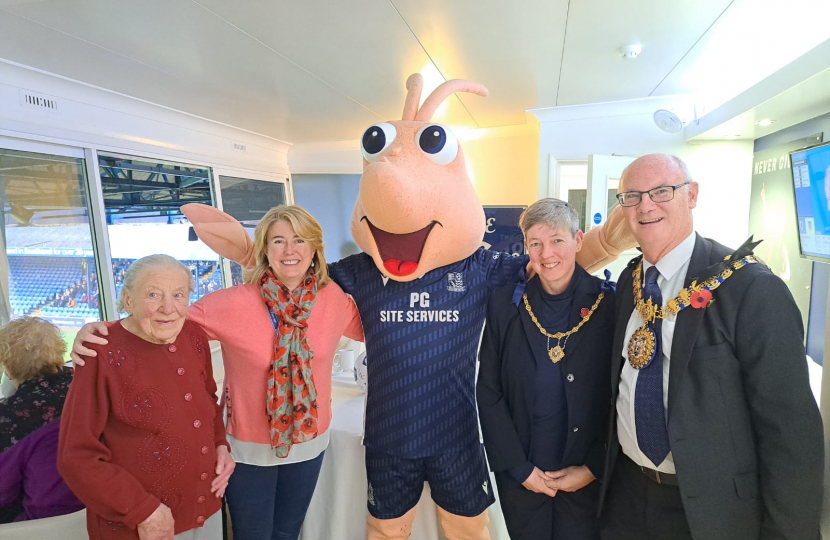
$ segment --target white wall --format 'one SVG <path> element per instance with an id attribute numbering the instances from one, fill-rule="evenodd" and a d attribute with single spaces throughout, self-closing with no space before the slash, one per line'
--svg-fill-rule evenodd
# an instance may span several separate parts
<path id="1" fill-rule="evenodd" d="M 244 173 L 248 171 L 271 175 L 288 176 L 287 156 L 290 147 L 288 143 L 201 118 L 0 59 L 0 136 L 37 140 L 78 147 L 89 147 L 103 150 L 226 168 Z M 57 110 L 41 110 L 26 104 L 22 97 L 22 92 L 32 92 L 57 102 Z M 236 149 L 241 145 L 245 150 Z"/>
<path id="2" fill-rule="evenodd" d="M 325 245 L 325 254 L 327 262 L 334 262 L 360 251 L 352 237 L 350 227 L 352 212 L 358 196 L 360 178 L 360 174 L 300 174 L 294 173 L 292 177 L 294 184 L 294 193 L 295 203 L 303 207 L 317 219 L 323 230 L 323 238 Z"/>
<path id="3" fill-rule="evenodd" d="M 753 142 L 749 140 L 698 142 L 686 143 L 683 133 L 669 134 L 658 129 L 652 121 L 653 112 L 660 108 L 674 108 L 682 105 L 683 98 L 670 97 L 579 107 L 566 107 L 531 111 L 540 121 L 539 186 L 540 196 L 546 196 L 549 183 L 549 164 L 551 156 L 557 161 L 584 160 L 591 154 L 638 156 L 649 153 L 660 152 L 676 155 L 686 162 L 694 179 L 700 183 L 700 203 L 694 213 L 696 230 L 701 234 L 731 247 L 738 247 L 748 236 L 749 209 L 753 148 Z"/>
<path id="4" fill-rule="evenodd" d="M 292 146 L 288 161 L 292 174 L 354 174 L 361 175 L 363 168 L 363 158 L 360 147 L 360 140 L 331 141 L 312 143 L 300 143 Z"/>

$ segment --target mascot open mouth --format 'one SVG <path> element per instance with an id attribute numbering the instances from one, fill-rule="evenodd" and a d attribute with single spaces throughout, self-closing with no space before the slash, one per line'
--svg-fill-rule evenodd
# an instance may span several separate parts
<path id="1" fill-rule="evenodd" d="M 437 221 L 432 221 L 424 228 L 411 233 L 400 234 L 390 233 L 376 227 L 365 216 L 361 219 L 366 221 L 376 244 L 385 269 L 394 276 L 406 276 L 416 271 L 428 236 L 435 225 L 442 225 Z"/>

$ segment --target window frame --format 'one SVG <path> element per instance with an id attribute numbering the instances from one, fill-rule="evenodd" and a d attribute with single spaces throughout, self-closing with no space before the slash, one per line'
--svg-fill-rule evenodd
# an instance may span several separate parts
<path id="1" fill-rule="evenodd" d="M 95 206 L 92 192 L 94 183 L 91 175 L 89 153 L 86 148 L 41 141 L 16 138 L 0 134 L 0 148 L 15 151 L 32 153 L 42 155 L 49 155 L 84 160 L 83 165 L 85 172 L 86 207 L 89 214 L 89 222 L 91 238 L 91 245 L 98 275 L 99 287 L 99 294 L 98 298 L 101 320 L 107 320 L 107 309 L 110 296 L 105 292 L 106 280 L 102 280 L 102 275 L 100 265 L 102 251 L 95 226 L 97 220 L 95 214 Z"/>
<path id="2" fill-rule="evenodd" d="M 221 194 L 222 188 L 222 177 L 231 177 L 237 179 L 271 182 L 276 183 L 283 184 L 286 196 L 286 204 L 294 204 L 294 197 L 290 174 L 270 174 L 257 171 L 227 167 L 223 166 L 213 167 L 212 176 L 216 185 L 217 203 L 217 208 L 224 211 L 224 207 Z M 232 277 L 230 261 L 224 257 L 220 257 L 222 270 L 222 283 L 224 288 L 228 288 L 232 286 Z"/>
<path id="3" fill-rule="evenodd" d="M 103 194 L 103 188 L 99 166 L 99 155 L 114 156 L 192 166 L 208 169 L 213 206 L 223 211 L 220 176 L 279 183 L 284 185 L 287 204 L 294 204 L 293 184 L 290 173 L 270 172 L 210 163 L 211 159 L 193 159 L 193 155 L 184 156 L 161 153 L 152 149 L 129 148 L 90 141 L 78 141 L 26 132 L 25 137 L 19 137 L 17 132 L 0 129 L 0 146 L 11 150 L 82 159 L 86 168 L 86 203 L 89 214 L 93 254 L 99 281 L 99 302 L 102 320 L 107 321 L 119 320 L 119 314 L 116 308 L 117 299 L 114 277 L 111 272 L 112 261 Z M 231 283 L 230 261 L 221 258 L 222 287 L 229 287 Z"/>

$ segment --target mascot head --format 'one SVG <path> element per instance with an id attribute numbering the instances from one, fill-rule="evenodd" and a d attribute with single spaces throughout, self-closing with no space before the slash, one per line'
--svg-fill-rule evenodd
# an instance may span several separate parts
<path id="1" fill-rule="evenodd" d="M 485 230 L 484 212 L 466 171 L 465 159 L 457 138 L 447 126 L 430 122 L 432 116 L 439 105 L 454 92 L 470 92 L 486 97 L 487 89 L 476 83 L 460 80 L 448 81 L 437 87 L 418 110 L 423 83 L 421 74 L 413 74 L 407 81 L 407 95 L 401 120 L 375 124 L 366 130 L 360 142 L 365 164 L 352 217 L 351 229 L 355 243 L 371 257 L 381 272 L 393 280 L 411 281 L 438 267 L 462 260 L 472 254 L 480 246 Z"/>

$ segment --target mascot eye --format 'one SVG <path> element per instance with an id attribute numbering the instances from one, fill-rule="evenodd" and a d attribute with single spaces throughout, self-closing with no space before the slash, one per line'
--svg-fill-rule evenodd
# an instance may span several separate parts
<path id="1" fill-rule="evenodd" d="M 387 148 L 395 140 L 397 132 L 395 127 L 388 123 L 381 123 L 373 125 L 367 129 L 363 136 L 361 148 L 363 155 L 367 162 L 371 163 L 375 161 L 381 152 Z"/>
<path id="2" fill-rule="evenodd" d="M 448 127 L 436 124 L 432 124 L 425 127 L 418 131 L 416 137 L 419 147 L 426 155 L 430 159 L 437 164 L 442 165 L 448 165 L 454 161 L 458 153 L 458 142 L 453 132 Z"/>

